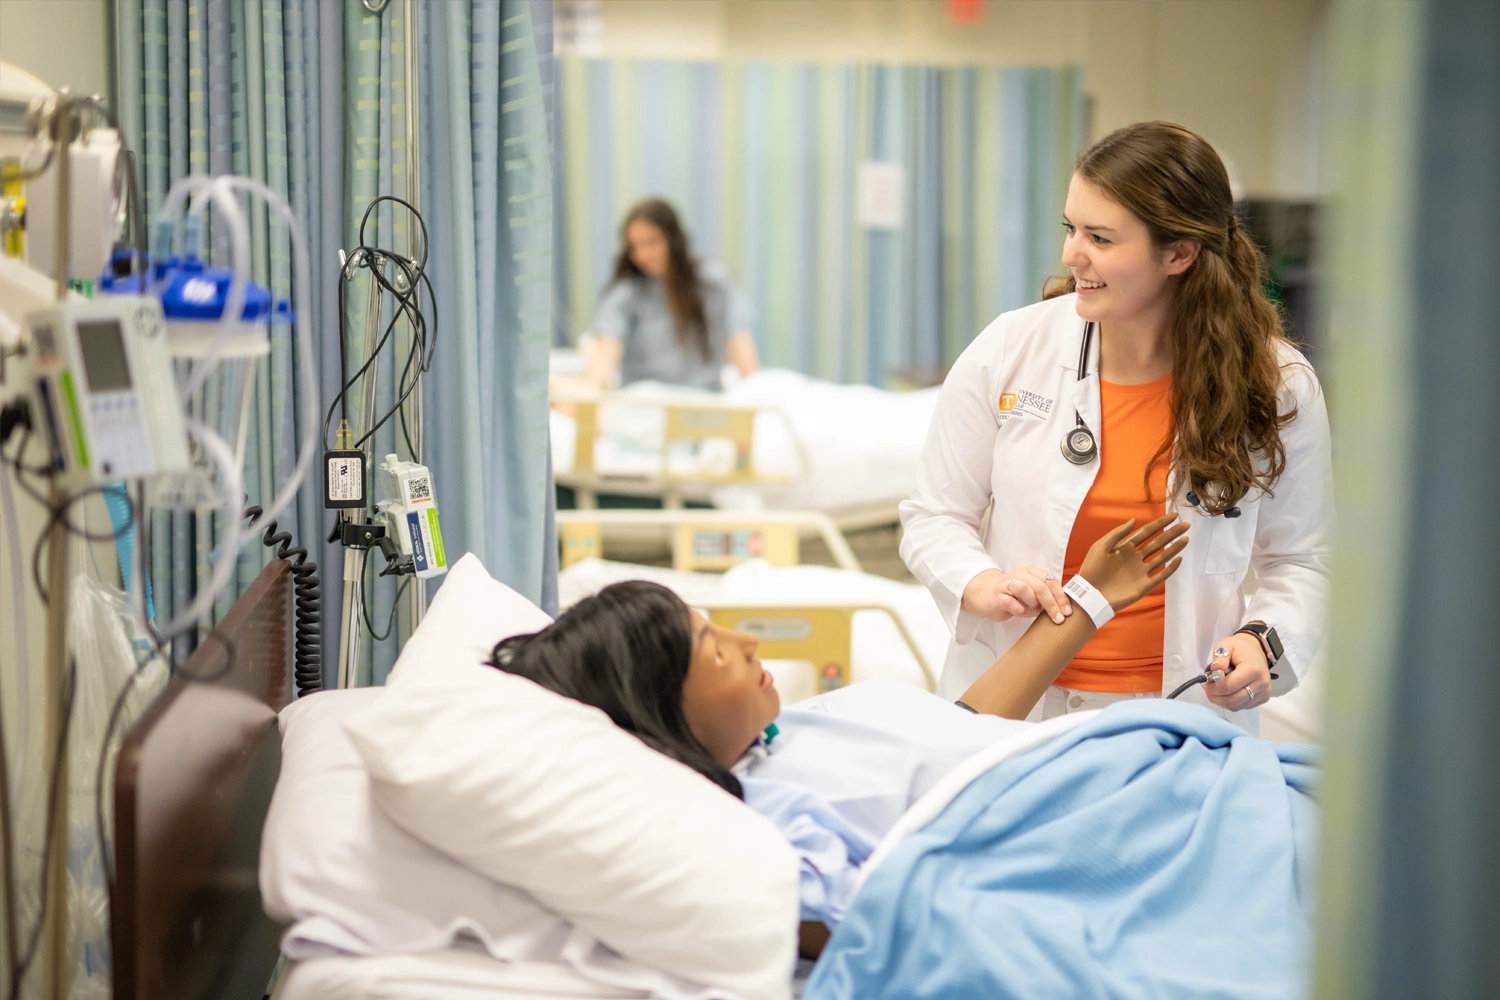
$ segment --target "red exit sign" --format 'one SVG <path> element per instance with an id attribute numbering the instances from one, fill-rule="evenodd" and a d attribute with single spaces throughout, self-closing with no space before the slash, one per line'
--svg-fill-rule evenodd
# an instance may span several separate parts
<path id="1" fill-rule="evenodd" d="M 987 0 L 945 0 L 945 9 L 946 19 L 949 23 L 959 25 L 976 24 L 983 20 Z"/>

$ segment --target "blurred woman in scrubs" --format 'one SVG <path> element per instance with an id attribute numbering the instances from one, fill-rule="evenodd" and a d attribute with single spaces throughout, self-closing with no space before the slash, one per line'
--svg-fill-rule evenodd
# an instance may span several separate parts
<path id="1" fill-rule="evenodd" d="M 612 278 L 601 299 L 592 329 L 594 337 L 580 388 L 597 391 L 609 384 L 618 372 L 621 384 L 647 380 L 714 391 L 722 389 L 720 373 L 726 363 L 734 365 L 741 375 L 751 375 L 761 367 L 750 331 L 751 315 L 748 303 L 733 283 L 724 264 L 712 259 L 695 259 L 673 206 L 662 200 L 648 199 L 631 208 L 621 229 L 622 244 Z"/>

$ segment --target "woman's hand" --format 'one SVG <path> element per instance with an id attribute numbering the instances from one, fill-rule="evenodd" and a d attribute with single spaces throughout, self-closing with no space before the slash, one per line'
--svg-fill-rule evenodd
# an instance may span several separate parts
<path id="1" fill-rule="evenodd" d="M 1205 694 L 1215 704 L 1228 711 L 1238 711 L 1263 705 L 1269 700 L 1271 687 L 1270 673 L 1264 650 L 1258 638 L 1247 633 L 1236 633 L 1216 643 L 1211 667 L 1225 671 L 1224 680 L 1204 685 Z"/>
<path id="2" fill-rule="evenodd" d="M 996 569 L 977 574 L 965 588 L 962 600 L 962 609 L 971 614 L 998 622 L 1003 622 L 1016 617 L 1034 617 L 1044 609 L 1054 622 L 1060 624 L 1073 610 L 1060 582 L 1035 566 L 1026 565 L 1015 568 L 1008 572 Z"/>
<path id="3" fill-rule="evenodd" d="M 1160 585 L 1176 571 L 1181 562 L 1180 554 L 1187 544 L 1188 523 L 1173 523 L 1179 516 L 1173 512 L 1136 529 L 1134 518 L 1105 534 L 1091 546 L 1078 573 L 1103 594 L 1116 613 L 1145 596 Z"/>

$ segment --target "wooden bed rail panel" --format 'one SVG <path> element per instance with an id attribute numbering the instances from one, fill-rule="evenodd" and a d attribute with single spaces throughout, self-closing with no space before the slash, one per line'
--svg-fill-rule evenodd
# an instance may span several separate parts
<path id="1" fill-rule="evenodd" d="M 116 767 L 115 806 L 116 885 L 110 901 L 115 1000 L 238 1000 L 260 1000 L 279 953 L 279 928 L 263 914 L 257 878 L 261 830 L 279 770 L 280 742 L 275 716 L 287 700 L 291 629 L 291 575 L 284 559 L 269 564 L 124 739 Z"/>

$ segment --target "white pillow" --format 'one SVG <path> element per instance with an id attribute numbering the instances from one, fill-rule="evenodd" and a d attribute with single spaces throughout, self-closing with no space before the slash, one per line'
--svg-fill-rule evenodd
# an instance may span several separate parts
<path id="1" fill-rule="evenodd" d="M 449 570 L 429 606 L 422 623 L 409 638 L 394 666 L 392 675 L 480 665 L 487 661 L 496 642 L 514 635 L 536 632 L 551 624 L 552 619 L 532 602 L 504 584 L 494 580 L 477 557 L 467 552 Z M 432 628 L 424 627 L 430 619 L 437 619 L 438 625 Z"/>
<path id="2" fill-rule="evenodd" d="M 397 825 L 484 875 L 522 890 L 628 958 L 754 1000 L 781 1000 L 789 995 L 799 910 L 797 857 L 774 825 L 713 784 L 614 726 L 604 713 L 482 664 L 504 629 L 484 634 L 485 598 L 462 590 L 493 594 L 497 585 L 463 573 L 467 558 L 455 566 L 375 703 L 347 716 L 343 726 L 366 763 L 376 801 Z"/>
<path id="3" fill-rule="evenodd" d="M 282 766 L 263 832 L 259 875 L 264 908 L 273 919 L 291 924 L 281 948 L 291 958 L 307 958 L 333 951 L 364 955 L 430 951 L 448 947 L 459 930 L 470 930 L 498 957 L 513 957 L 514 948 L 497 947 L 518 931 L 543 935 L 567 925 L 517 889 L 484 878 L 401 830 L 374 805 L 362 759 L 342 731 L 341 720 L 351 712 L 375 703 L 379 688 L 320 692 L 297 700 L 281 712 Z"/>
<path id="4" fill-rule="evenodd" d="M 381 691 L 374 688 L 324 692 L 299 699 L 281 713 L 282 767 L 262 836 L 259 877 L 264 908 L 272 918 L 291 925 L 282 938 L 282 951 L 293 959 L 310 959 L 334 953 L 380 956 L 446 951 L 466 936 L 476 939 L 493 958 L 509 962 L 544 963 L 570 968 L 589 980 L 617 990 L 638 991 L 667 1000 L 708 1000 L 729 996 L 623 959 L 589 934 L 543 908 L 525 892 L 484 877 L 400 829 L 374 803 L 363 762 L 342 730 L 343 717 L 376 701 Z"/>

